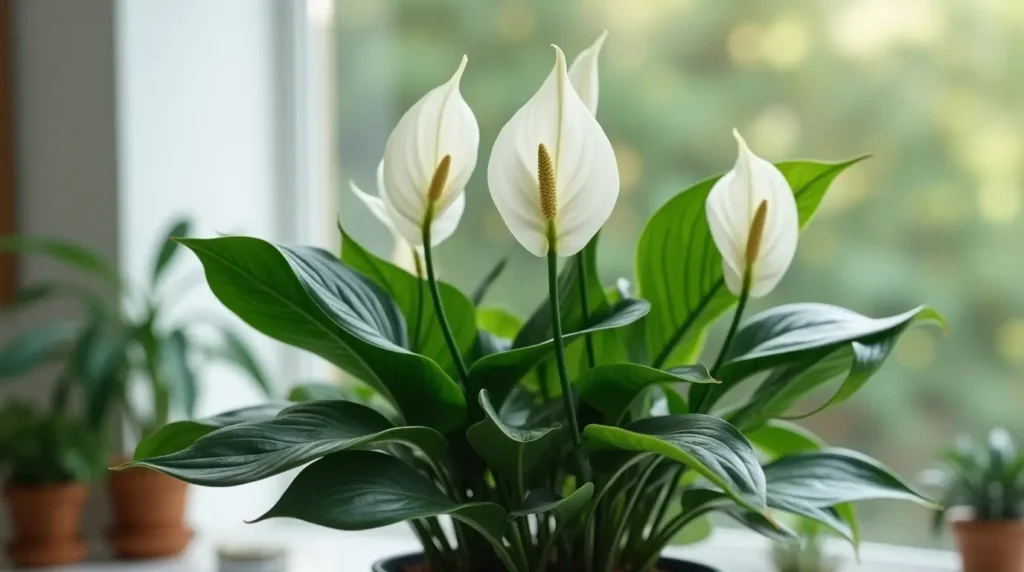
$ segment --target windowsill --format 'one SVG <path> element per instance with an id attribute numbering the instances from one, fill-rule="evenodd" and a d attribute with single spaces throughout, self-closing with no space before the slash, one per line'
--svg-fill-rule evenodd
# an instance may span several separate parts
<path id="1" fill-rule="evenodd" d="M 199 533 L 187 554 L 180 559 L 141 564 L 137 562 L 118 563 L 96 562 L 51 571 L 59 572 L 216 572 L 216 548 L 222 545 L 234 545 L 264 547 L 286 547 L 289 552 L 289 572 L 369 572 L 372 563 L 384 557 L 418 551 L 418 546 L 413 536 L 401 525 L 372 531 L 345 533 L 295 522 L 279 521 Z M 768 560 L 768 541 L 752 533 L 740 530 L 718 529 L 710 539 L 697 545 L 668 549 L 667 554 L 689 559 L 718 567 L 724 572 L 764 572 L 772 569 Z M 831 548 L 846 561 L 843 571 L 863 570 L 873 572 L 941 572 L 958 570 L 959 562 L 955 553 L 867 543 L 861 547 L 861 565 L 856 564 L 847 545 L 838 542 Z"/>

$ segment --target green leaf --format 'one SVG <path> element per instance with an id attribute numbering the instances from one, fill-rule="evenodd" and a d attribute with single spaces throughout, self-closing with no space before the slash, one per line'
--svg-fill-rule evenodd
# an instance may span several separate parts
<path id="1" fill-rule="evenodd" d="M 518 317 L 501 308 L 485 308 L 477 310 L 477 340 L 470 361 L 470 365 L 483 357 L 507 351 L 512 348 L 512 340 L 521 326 L 521 322 Z"/>
<path id="2" fill-rule="evenodd" d="M 130 330 L 123 328 L 104 328 L 104 316 L 94 313 L 76 342 L 72 360 L 75 374 L 82 390 L 86 420 L 90 427 L 107 427 L 108 416 L 121 401 L 129 368 L 128 348 L 132 340 Z"/>
<path id="3" fill-rule="evenodd" d="M 645 321 L 647 345 L 656 367 L 679 364 L 672 357 L 691 353 L 705 328 L 737 300 L 725 287 L 722 272 L 722 258 L 712 240 L 705 213 L 705 200 L 719 175 L 703 181 L 678 194 L 657 211 L 647 224 L 640 239 L 637 258 L 637 273 L 640 295 L 651 302 L 655 310 Z M 801 229 L 808 223 L 834 178 L 845 169 L 866 157 L 861 157 L 840 163 L 796 162 L 778 163 L 778 167 L 792 187 L 797 202 Z M 681 355 L 676 353 L 677 345 L 685 347 Z"/>
<path id="4" fill-rule="evenodd" d="M 288 517 L 339 530 L 366 530 L 414 519 L 448 515 L 471 526 L 493 543 L 500 544 L 506 525 L 506 512 L 501 506 L 490 503 L 459 504 L 449 499 L 426 477 L 398 459 L 382 453 L 366 451 L 347 451 L 327 456 L 304 469 L 291 484 L 274 507 L 253 522 L 275 517 Z"/>
<path id="5" fill-rule="evenodd" d="M 82 271 L 93 275 L 102 279 L 112 286 L 119 287 L 121 281 L 116 269 L 112 264 L 95 252 L 73 242 L 44 237 L 21 235 L 0 236 L 0 251 L 8 251 L 21 254 L 35 254 L 49 257 Z"/>
<path id="6" fill-rule="evenodd" d="M 52 360 L 63 350 L 69 349 L 70 345 L 80 333 L 81 329 L 76 323 L 68 321 L 56 321 L 18 333 L 0 349 L 0 380 L 20 376 Z"/>
<path id="7" fill-rule="evenodd" d="M 480 390 L 479 402 L 485 416 L 483 420 L 471 426 L 467 431 L 467 438 L 470 444 L 497 476 L 515 485 L 515 490 L 524 492 L 532 470 L 537 464 L 551 457 L 552 452 L 557 451 L 560 443 L 560 427 L 551 427 L 533 430 L 523 430 L 510 427 L 503 423 L 489 400 L 487 390 Z"/>
<path id="8" fill-rule="evenodd" d="M 755 448 L 761 450 L 772 458 L 777 458 L 803 452 L 819 450 L 825 446 L 824 442 L 810 431 L 796 424 L 779 420 L 770 420 L 751 432 L 743 432 Z"/>
<path id="9" fill-rule="evenodd" d="M 438 432 L 425 427 L 395 427 L 377 412 L 365 406 L 345 401 L 316 401 L 297 404 L 282 411 L 273 419 L 235 424 L 214 431 L 198 439 L 191 446 L 170 455 L 138 460 L 133 465 L 151 468 L 190 483 L 206 486 L 232 486 L 257 481 L 286 471 L 339 451 L 370 448 L 390 443 L 398 443 L 415 447 L 434 460 L 445 454 L 446 442 Z"/>
<path id="10" fill-rule="evenodd" d="M 152 273 L 152 282 L 156 283 L 165 269 L 176 253 L 179 245 L 173 239 L 180 238 L 184 238 L 189 235 L 191 223 L 188 219 L 180 219 L 173 224 L 169 229 L 164 239 L 160 244 L 160 249 L 154 261 L 154 265 Z"/>
<path id="11" fill-rule="evenodd" d="M 477 327 L 502 338 L 514 339 L 517 333 L 522 327 L 522 320 L 510 311 L 504 308 L 490 307 L 478 309 L 476 319 L 477 323 Z"/>
<path id="12" fill-rule="evenodd" d="M 763 472 L 770 483 L 774 495 L 796 500 L 808 506 L 819 507 L 829 507 L 843 503 L 880 499 L 907 500 L 933 509 L 936 505 L 912 488 L 879 462 L 855 451 L 833 448 L 785 456 L 765 466 Z"/>
<path id="13" fill-rule="evenodd" d="M 531 490 L 526 496 L 521 510 L 511 512 L 510 517 L 520 517 L 534 514 L 553 513 L 559 527 L 573 527 L 582 515 L 593 497 L 594 487 L 593 483 L 585 483 L 566 498 L 561 498 L 549 489 L 539 489 Z"/>
<path id="14" fill-rule="evenodd" d="M 826 405 L 837 403 L 847 398 L 862 385 L 881 364 L 902 332 L 914 322 L 944 323 L 940 315 L 930 308 L 922 306 L 895 316 L 873 319 L 841 307 L 817 303 L 797 303 L 775 307 L 752 317 L 740 327 L 717 375 L 724 383 L 714 387 L 696 387 L 689 397 L 696 411 L 707 411 L 722 395 L 752 374 L 785 365 L 809 361 L 813 364 L 823 356 L 855 341 L 853 366 L 850 375 L 837 393 Z M 766 387 L 765 393 L 771 397 L 781 393 L 782 387 Z"/>
<path id="15" fill-rule="evenodd" d="M 685 414 L 690 412 L 688 402 L 678 391 L 672 384 L 662 384 L 661 388 L 663 396 L 666 402 L 667 408 L 670 415 Z"/>
<path id="16" fill-rule="evenodd" d="M 607 423 L 618 424 L 631 405 L 639 397 L 649 388 L 654 385 L 685 382 L 700 383 L 716 383 L 703 365 L 683 366 L 664 371 L 637 364 L 623 363 L 616 363 L 597 366 L 583 374 L 576 382 L 579 392 L 579 398 L 599 411 Z"/>
<path id="17" fill-rule="evenodd" d="M 618 450 L 661 455 L 685 465 L 722 489 L 740 505 L 756 512 L 763 512 L 765 505 L 765 476 L 750 444 L 737 429 L 719 418 L 696 414 L 688 414 L 646 418 L 631 423 L 622 428 L 599 425 L 588 425 L 583 432 L 586 447 L 591 451 Z"/>
<path id="18" fill-rule="evenodd" d="M 342 230 L 341 262 L 363 275 L 393 297 L 405 318 L 410 338 L 407 348 L 432 360 L 443 368 L 450 375 L 455 375 L 455 365 L 440 328 L 440 323 L 429 293 L 429 284 L 406 271 L 372 254 Z M 476 322 L 474 305 L 457 288 L 440 281 L 439 286 L 446 316 L 461 352 L 465 356 L 474 344 L 476 332 Z"/>
<path id="19" fill-rule="evenodd" d="M 534 345 L 523 347 L 515 347 L 511 350 L 483 357 L 470 367 L 468 389 L 472 393 L 477 393 L 482 389 L 488 389 L 493 402 L 500 407 L 515 383 L 553 352 L 553 340 L 548 340 Z M 610 308 L 606 314 L 597 318 L 593 325 L 586 329 L 564 335 L 563 340 L 567 343 L 580 338 L 586 334 L 621 327 L 639 320 L 649 311 L 650 305 L 644 300 L 626 300 Z"/>
<path id="20" fill-rule="evenodd" d="M 399 308 L 388 294 L 323 250 L 300 247 L 278 247 L 259 239 L 244 237 L 226 237 L 206 240 L 189 239 L 181 241 L 198 255 L 204 266 L 211 289 L 222 303 L 252 327 L 278 340 L 317 354 L 366 382 L 393 403 L 410 424 L 423 425 L 445 432 L 460 426 L 465 415 L 466 403 L 461 389 L 436 362 L 407 350 L 405 321 Z"/>
<path id="21" fill-rule="evenodd" d="M 374 395 L 373 390 L 366 386 L 347 387 L 337 383 L 328 383 L 317 382 L 297 385 L 291 388 L 288 397 L 288 401 L 300 402 L 324 400 L 343 400 L 366 404 Z"/>
<path id="22" fill-rule="evenodd" d="M 135 460 L 164 456 L 180 451 L 194 444 L 199 438 L 208 434 L 219 428 L 226 427 L 240 423 L 273 419 L 280 411 L 290 405 L 281 403 L 269 403 L 231 411 L 207 418 L 169 423 L 155 432 L 143 438 L 136 448 L 134 455 Z"/>
<path id="23" fill-rule="evenodd" d="M 262 390 L 263 394 L 269 396 L 274 394 L 273 386 L 253 353 L 246 342 L 240 336 L 230 329 L 225 328 L 220 330 L 223 344 L 218 348 L 217 355 L 240 368 Z"/>
<path id="24" fill-rule="evenodd" d="M 499 260 L 497 264 L 492 268 L 473 292 L 470 299 L 474 305 L 479 306 L 486 296 L 490 289 L 506 268 L 508 261 L 507 256 Z"/>
<path id="25" fill-rule="evenodd" d="M 763 467 L 767 483 L 767 502 L 769 507 L 814 520 L 828 527 L 848 540 L 857 547 L 860 535 L 851 503 L 864 500 L 888 499 L 907 500 L 929 507 L 936 507 L 933 503 L 915 491 L 878 462 L 857 452 L 840 449 L 826 449 L 783 457 Z M 759 522 L 748 513 L 738 514 L 732 509 L 727 509 L 730 514 L 760 533 Z"/>
<path id="26" fill-rule="evenodd" d="M 162 364 L 162 370 L 168 382 L 171 395 L 175 397 L 187 417 L 193 417 L 198 394 L 198 387 L 195 373 L 189 362 L 189 349 L 188 341 L 183 330 L 177 328 L 164 339 L 159 353 Z"/>

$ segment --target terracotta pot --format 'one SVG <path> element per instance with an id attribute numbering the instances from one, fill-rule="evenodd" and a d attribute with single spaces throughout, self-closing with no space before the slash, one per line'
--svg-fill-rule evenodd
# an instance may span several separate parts
<path id="1" fill-rule="evenodd" d="M 180 554 L 193 538 L 193 531 L 185 525 L 184 518 L 187 493 L 187 484 L 152 470 L 140 468 L 110 471 L 109 489 L 113 512 L 114 525 L 110 532 L 110 541 L 116 557 L 127 559 L 167 558 Z"/>
<path id="2" fill-rule="evenodd" d="M 372 568 L 372 572 L 431 572 L 430 567 L 425 564 L 422 553 L 407 555 L 389 558 L 375 563 Z M 704 565 L 671 558 L 661 558 L 658 562 L 656 569 L 660 572 L 719 572 L 715 569 Z"/>
<path id="3" fill-rule="evenodd" d="M 9 485 L 4 491 L 14 530 L 13 539 L 9 547 L 10 558 L 18 567 L 55 566 L 80 562 L 87 555 L 87 547 L 79 535 L 80 520 L 84 504 L 88 495 L 88 487 L 80 482 L 52 485 Z"/>
<path id="4" fill-rule="evenodd" d="M 952 522 L 963 563 L 963 572 L 1024 572 L 1024 521 L 1001 521 L 989 522 L 970 519 L 959 519 Z"/>

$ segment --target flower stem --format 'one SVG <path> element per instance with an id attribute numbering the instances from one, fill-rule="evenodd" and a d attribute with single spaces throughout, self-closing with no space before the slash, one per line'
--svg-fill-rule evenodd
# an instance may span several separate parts
<path id="1" fill-rule="evenodd" d="M 749 278 L 745 276 L 744 280 L 742 293 L 739 297 L 738 303 L 729 329 L 721 347 L 719 354 L 711 371 L 712 376 L 716 375 L 724 362 L 729 349 L 738 329 L 741 319 L 749 298 Z"/>
<path id="2" fill-rule="evenodd" d="M 742 292 L 739 297 L 737 306 L 729 329 L 721 347 L 717 358 L 710 372 L 712 377 L 716 377 L 719 373 L 719 371 L 724 362 L 737 331 L 749 298 L 750 279 L 749 272 L 744 275 Z M 703 398 L 694 406 L 694 412 L 705 412 L 713 403 L 708 403 L 710 392 L 704 394 Z"/>
<path id="3" fill-rule="evenodd" d="M 586 248 L 576 255 L 577 282 L 578 282 L 581 305 L 581 323 L 584 328 L 589 327 L 589 318 L 588 285 L 587 277 L 588 271 L 586 263 Z M 593 340 L 590 334 L 584 334 L 584 340 L 589 369 L 595 368 L 596 363 Z"/>
<path id="4" fill-rule="evenodd" d="M 412 336 L 412 343 L 418 348 L 424 313 L 425 292 L 426 286 L 424 283 L 423 266 L 422 260 L 415 247 L 410 246 L 415 266 L 417 281 L 417 314 Z"/>
<path id="5" fill-rule="evenodd" d="M 556 243 L 554 239 L 554 225 L 549 223 L 549 250 L 547 256 L 549 295 L 554 346 L 555 354 L 565 413 L 570 426 L 574 445 L 578 449 L 582 447 L 582 439 L 576 413 L 575 402 L 567 368 L 564 345 L 562 335 L 560 310 L 559 305 L 557 254 Z"/>
<path id="6" fill-rule="evenodd" d="M 431 243 L 431 232 L 434 210 L 434 204 L 432 200 L 428 207 L 422 230 L 423 240 L 423 256 L 426 269 L 428 282 L 435 310 L 443 336 L 454 361 L 461 383 L 464 388 L 468 385 L 468 371 L 446 317 L 434 268 Z"/>

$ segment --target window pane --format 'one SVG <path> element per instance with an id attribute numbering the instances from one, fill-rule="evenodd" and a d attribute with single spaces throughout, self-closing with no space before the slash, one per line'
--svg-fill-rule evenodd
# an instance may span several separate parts
<path id="1" fill-rule="evenodd" d="M 544 264 L 512 241 L 485 188 L 487 156 L 498 129 L 537 88 L 553 64 L 550 43 L 558 43 L 570 59 L 606 29 L 611 33 L 602 53 L 599 119 L 616 147 L 623 192 L 601 239 L 600 262 L 604 280 L 631 275 L 637 240 L 646 219 L 672 195 L 696 181 L 730 167 L 736 152 L 730 129 L 738 127 L 758 154 L 774 160 L 803 157 L 837 160 L 869 153 L 874 157 L 842 175 L 802 240 L 794 268 L 766 302 L 817 301 L 840 304 L 869 315 L 889 315 L 926 302 L 943 311 L 953 327 L 947 338 L 926 330 L 908 332 L 885 368 L 856 399 L 808 423 L 831 443 L 860 449 L 883 460 L 912 480 L 936 450 L 960 430 L 979 434 L 993 423 L 1024 430 L 1024 303 L 1020 248 L 1024 241 L 1024 32 L 1024 6 L 1018 0 L 864 0 L 710 1 L 391 0 L 338 2 L 335 14 L 341 176 L 371 190 L 386 137 L 402 111 L 452 74 L 463 52 L 471 59 L 461 87 L 481 126 L 481 154 L 468 190 L 468 208 L 458 231 L 437 253 L 445 276 L 468 290 L 498 256 L 511 253 L 512 267 L 490 298 L 525 314 L 544 296 Z M 925 512 L 898 502 L 864 506 L 866 539 L 921 544 L 930 543 Z M 380 254 L 391 249 L 387 233 L 347 191 L 341 197 L 343 220 L 352 232 Z"/>

